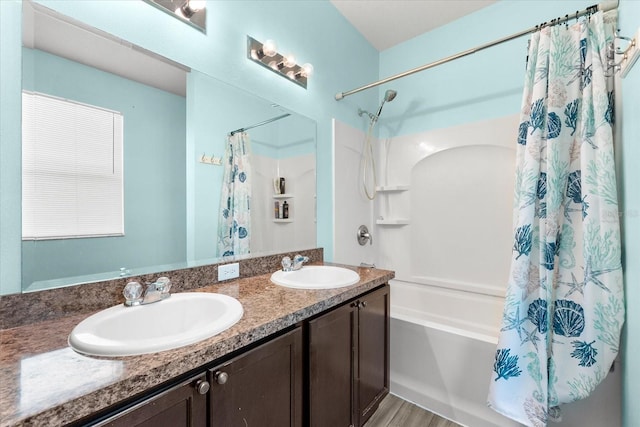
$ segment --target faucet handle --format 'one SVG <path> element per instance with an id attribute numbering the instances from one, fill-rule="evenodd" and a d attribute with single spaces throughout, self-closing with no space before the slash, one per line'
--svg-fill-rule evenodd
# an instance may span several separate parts
<path id="1" fill-rule="evenodd" d="M 164 276 L 159 278 L 158 278 L 155 283 L 156 287 L 156 290 L 162 293 L 163 294 L 168 294 L 171 288 L 171 282 L 169 278 Z"/>
<path id="2" fill-rule="evenodd" d="M 143 288 L 141 284 L 137 281 L 128 282 L 123 291 L 123 294 L 125 298 L 125 305 L 131 306 L 132 305 L 138 305 L 141 301 L 141 297 L 143 292 Z"/>
<path id="3" fill-rule="evenodd" d="M 307 262 L 309 261 L 309 257 L 300 255 L 301 254 L 296 254 L 294 257 L 294 263 Z"/>
<path id="4" fill-rule="evenodd" d="M 281 264 L 284 272 L 285 271 L 291 271 L 292 263 L 291 258 L 287 256 L 286 256 L 282 258 Z"/>

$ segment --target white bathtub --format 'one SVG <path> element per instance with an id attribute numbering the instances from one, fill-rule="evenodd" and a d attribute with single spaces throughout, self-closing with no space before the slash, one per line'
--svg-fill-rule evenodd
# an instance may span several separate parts
<path id="1" fill-rule="evenodd" d="M 474 427 L 513 427 L 521 426 L 486 407 L 486 399 L 495 355 L 502 301 L 498 297 L 396 280 L 391 283 L 391 393 L 465 426 Z M 563 427 L 619 427 L 621 423 L 621 370 L 616 363 L 616 370 L 600 385 L 589 399 L 567 405 L 563 409 Z"/>

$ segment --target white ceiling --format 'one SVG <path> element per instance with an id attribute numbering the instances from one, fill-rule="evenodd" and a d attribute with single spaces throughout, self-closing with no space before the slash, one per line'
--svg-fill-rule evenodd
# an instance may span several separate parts
<path id="1" fill-rule="evenodd" d="M 496 0 L 329 0 L 361 34 L 379 51 L 387 49 L 395 45 L 481 9 L 496 2 Z"/>

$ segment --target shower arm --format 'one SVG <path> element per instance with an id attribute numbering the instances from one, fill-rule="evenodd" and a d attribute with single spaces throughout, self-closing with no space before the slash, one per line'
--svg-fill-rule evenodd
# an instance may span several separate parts
<path id="1" fill-rule="evenodd" d="M 372 113 L 369 112 L 360 108 L 358 108 L 358 114 L 361 118 L 363 115 L 367 115 L 368 116 L 370 120 L 377 120 L 377 116 Z"/>
<path id="2" fill-rule="evenodd" d="M 566 14 L 564 18 L 557 18 L 503 38 L 467 50 L 436 61 L 412 69 L 386 78 L 360 87 L 349 91 L 336 93 L 335 98 L 337 102 L 347 96 L 387 83 L 391 81 L 417 73 L 480 51 L 534 32 L 546 27 L 565 23 L 572 19 L 577 19 L 582 16 L 600 11 L 607 11 L 615 9 L 619 6 L 619 0 L 606 0 L 598 4 L 590 6 L 582 10 L 570 15 Z"/>

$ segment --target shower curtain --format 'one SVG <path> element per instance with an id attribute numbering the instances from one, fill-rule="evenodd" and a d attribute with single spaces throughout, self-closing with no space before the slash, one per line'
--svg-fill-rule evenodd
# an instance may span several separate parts
<path id="1" fill-rule="evenodd" d="M 251 217 L 250 213 L 251 189 L 250 140 L 248 134 L 243 132 L 229 136 L 227 140 L 223 178 L 220 202 L 220 211 L 218 217 L 218 231 L 217 252 L 218 256 L 228 256 L 248 254 L 250 250 L 250 239 Z"/>
<path id="2" fill-rule="evenodd" d="M 518 138 L 514 214 L 514 241 L 511 267 L 500 335 L 493 368 L 488 405 L 502 414 L 528 426 L 547 426 L 547 421 L 560 418 L 559 405 L 585 398 L 605 378 L 619 349 L 619 340 L 624 314 L 620 237 L 613 146 L 614 102 L 613 79 L 607 71 L 607 47 L 613 40 L 617 16 L 615 11 L 605 14 L 598 12 L 569 27 L 562 25 L 545 28 L 531 36 Z"/>

